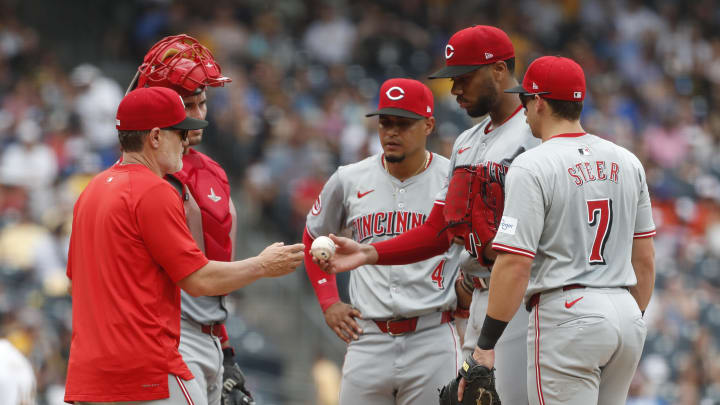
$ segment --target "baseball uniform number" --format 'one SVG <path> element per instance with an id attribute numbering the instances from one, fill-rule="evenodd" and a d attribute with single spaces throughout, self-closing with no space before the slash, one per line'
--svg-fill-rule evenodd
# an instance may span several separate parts
<path id="1" fill-rule="evenodd" d="M 606 263 L 603 255 L 606 243 L 608 239 L 612 226 L 613 215 L 612 208 L 612 200 L 608 198 L 604 199 L 592 200 L 587 200 L 588 214 L 588 222 L 590 227 L 597 226 L 596 234 L 589 259 L 590 265 L 605 265 Z"/>
<path id="2" fill-rule="evenodd" d="M 443 275 L 444 267 L 446 260 L 441 260 L 432 272 L 431 274 L 431 278 L 432 282 L 436 283 L 438 288 L 440 289 L 444 289 L 443 279 Z"/>

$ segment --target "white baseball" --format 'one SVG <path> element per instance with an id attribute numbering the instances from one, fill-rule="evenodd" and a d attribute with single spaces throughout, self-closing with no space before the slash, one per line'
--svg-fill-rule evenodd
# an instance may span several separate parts
<path id="1" fill-rule="evenodd" d="M 335 251 L 336 246 L 334 242 L 329 237 L 325 236 L 320 236 L 312 242 L 310 253 L 317 259 L 320 260 L 329 260 L 333 255 Z"/>

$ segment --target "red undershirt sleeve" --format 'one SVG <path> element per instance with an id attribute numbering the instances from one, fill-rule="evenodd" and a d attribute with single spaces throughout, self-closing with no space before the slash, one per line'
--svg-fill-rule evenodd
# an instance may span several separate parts
<path id="1" fill-rule="evenodd" d="M 376 264 L 381 265 L 389 265 L 408 264 L 431 258 L 448 250 L 450 243 L 447 237 L 447 233 L 443 228 L 445 224 L 443 213 L 443 205 L 435 203 L 425 223 L 422 225 L 386 241 L 378 242 L 371 245 L 375 247 L 378 254 L 378 260 Z"/>
<path id="2" fill-rule="evenodd" d="M 305 256 L 304 260 L 307 275 L 310 281 L 323 312 L 329 307 L 340 300 L 335 275 L 330 275 L 324 272 L 312 259 L 310 252 L 310 248 L 314 239 L 309 233 L 306 227 L 303 234 L 303 242 L 305 246 Z"/>

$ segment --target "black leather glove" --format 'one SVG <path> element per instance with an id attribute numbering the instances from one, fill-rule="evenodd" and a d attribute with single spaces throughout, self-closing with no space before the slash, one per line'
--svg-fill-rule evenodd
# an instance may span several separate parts
<path id="1" fill-rule="evenodd" d="M 501 405 L 501 401 L 496 391 L 495 384 L 494 368 L 492 369 L 477 364 L 471 355 L 465 361 L 457 377 L 453 379 L 445 386 L 439 389 L 439 405 Z M 464 391 L 462 403 L 457 401 L 459 381 L 464 378 L 467 382 Z"/>
<path id="2" fill-rule="evenodd" d="M 224 368 L 223 377 L 223 387 L 221 397 L 222 401 L 222 405 L 254 405 L 255 402 L 252 396 L 245 386 L 245 377 L 241 370 L 234 359 L 234 350 L 231 348 L 226 348 L 222 350 L 224 355 L 223 364 Z"/>

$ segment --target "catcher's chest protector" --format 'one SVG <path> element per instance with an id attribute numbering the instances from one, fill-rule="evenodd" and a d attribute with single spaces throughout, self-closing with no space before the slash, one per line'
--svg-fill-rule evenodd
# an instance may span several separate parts
<path id="1" fill-rule="evenodd" d="M 201 211 L 203 235 L 206 255 L 208 259 L 222 261 L 230 261 L 232 254 L 232 243 L 230 237 L 232 225 L 232 218 L 229 208 L 230 189 L 226 175 L 216 163 L 206 156 L 191 149 L 189 154 L 183 157 L 183 169 L 173 175 L 189 188 Z"/>

